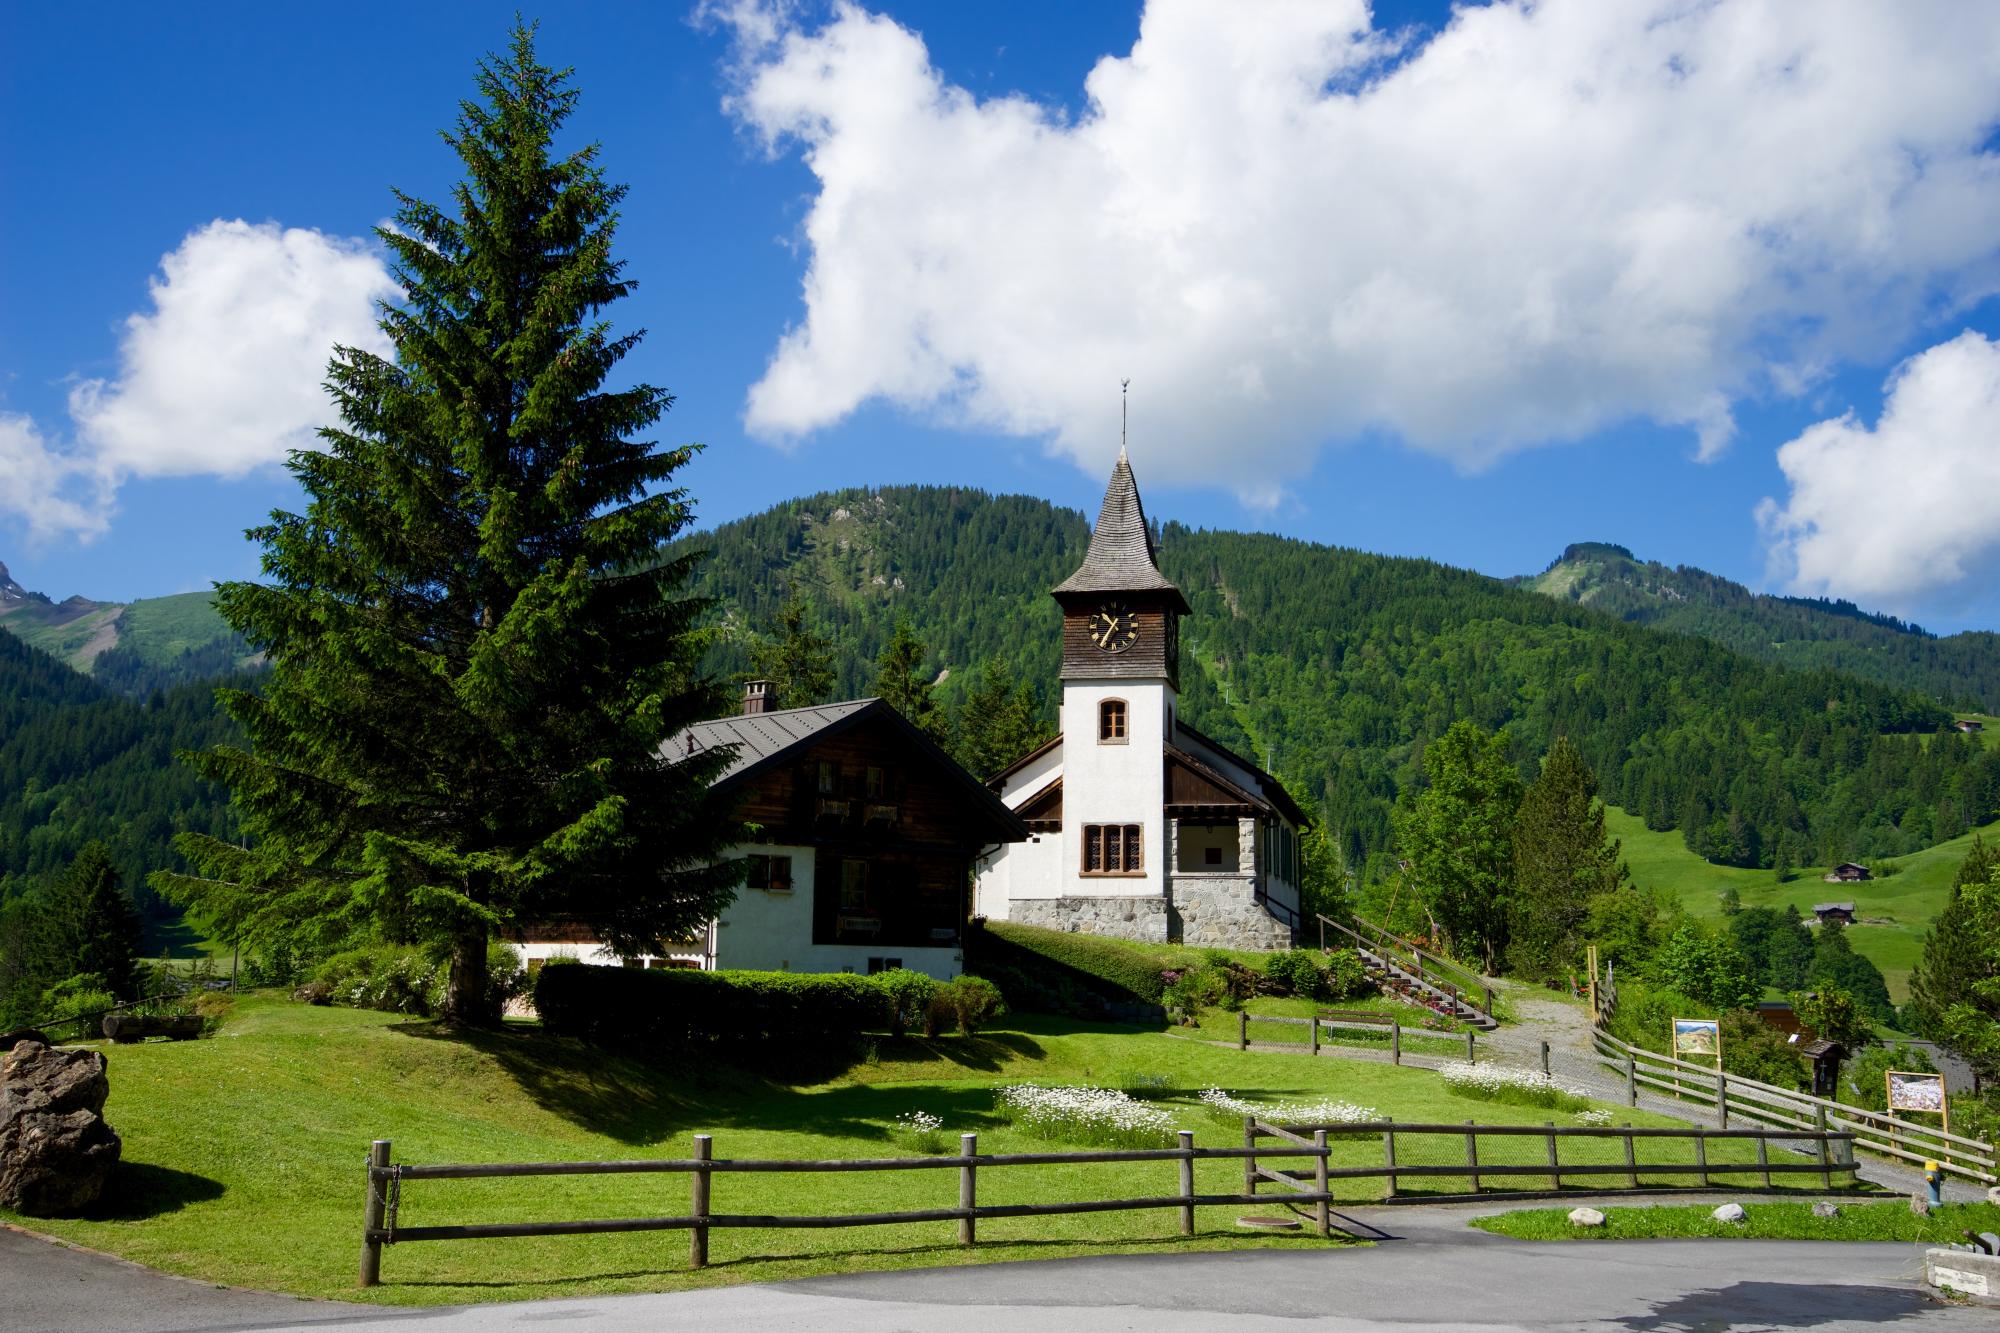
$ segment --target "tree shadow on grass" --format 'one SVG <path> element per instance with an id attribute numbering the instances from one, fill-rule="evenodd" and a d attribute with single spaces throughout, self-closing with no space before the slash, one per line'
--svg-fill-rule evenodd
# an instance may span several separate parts
<path id="1" fill-rule="evenodd" d="M 92 1221 L 139 1221 L 174 1212 L 190 1204 L 212 1201 L 223 1196 L 226 1187 L 213 1179 L 181 1170 L 149 1164 L 121 1161 L 114 1170 L 103 1195 L 84 1215 Z"/>
<path id="2" fill-rule="evenodd" d="M 871 1047 L 819 1052 L 775 1051 L 759 1063 L 724 1064 L 705 1054 L 645 1061 L 525 1027 L 491 1030 L 462 1029 L 429 1022 L 395 1024 L 391 1030 L 406 1037 L 457 1043 L 489 1056 L 536 1104 L 578 1126 L 628 1145 L 654 1144 L 689 1133 L 734 1128 L 812 1132 L 886 1142 L 889 1135 L 879 1122 L 912 1107 L 949 1116 L 949 1123 L 971 1129 L 992 1123 L 990 1093 L 889 1084 L 801 1090 L 797 1085 L 833 1079 L 867 1061 Z M 970 1038 L 870 1038 L 875 1062 L 893 1062 L 905 1068 L 934 1064 L 940 1080 L 999 1069 L 1009 1060 L 1038 1058 L 1044 1049 L 1032 1037 L 1007 1031 Z"/>
<path id="3" fill-rule="evenodd" d="M 1683 1294 L 1655 1304 L 1649 1312 L 1610 1320 L 1613 1325 L 1640 1333 L 1698 1333 L 1702 1330 L 1751 1326 L 1771 1330 L 1812 1328 L 1833 1323 L 1885 1323 L 1922 1313 L 1933 1305 L 1931 1298 L 1915 1288 L 1851 1285 L 1820 1285 L 1802 1282 L 1746 1281 L 1723 1287 Z"/>

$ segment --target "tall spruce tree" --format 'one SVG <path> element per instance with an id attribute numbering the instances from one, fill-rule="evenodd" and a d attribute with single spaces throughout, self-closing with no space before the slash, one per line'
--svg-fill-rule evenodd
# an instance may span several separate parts
<path id="1" fill-rule="evenodd" d="M 1606 836 L 1604 804 L 1596 798 L 1597 780 L 1579 751 L 1566 737 L 1558 736 L 1545 757 L 1539 775 L 1526 789 L 1516 815 L 1512 835 L 1514 874 L 1507 955 L 1511 967 L 1530 979 L 1541 980 L 1559 976 L 1579 957 L 1591 902 L 1630 878 L 1617 841 Z"/>
<path id="2" fill-rule="evenodd" d="M 987 660 L 966 695 L 960 710 L 955 755 L 974 776 L 984 777 L 996 772 L 1034 748 L 1044 737 L 1032 693 L 1024 682 L 1017 679 L 1005 659 L 996 656 Z"/>
<path id="3" fill-rule="evenodd" d="M 826 703 L 832 696 L 835 680 L 832 642 L 813 627 L 805 599 L 795 591 L 779 607 L 771 635 L 752 652 L 757 672 L 772 682 L 778 708 L 794 708 Z"/>
<path id="4" fill-rule="evenodd" d="M 637 439 L 671 406 L 671 395 L 651 385 L 606 386 L 641 334 L 615 334 L 601 313 L 632 289 L 610 250 L 624 188 L 605 182 L 595 144 L 559 156 L 554 141 L 578 102 L 568 74 L 538 62 L 532 30 L 517 24 L 508 52 L 487 58 L 448 142 L 465 167 L 449 209 L 399 193 L 394 226 L 379 230 L 406 297 L 380 315 L 395 358 L 338 348 L 327 377 L 343 423 L 289 461 L 309 504 L 256 530 L 266 582 L 222 584 L 215 600 L 224 617 L 272 662 L 262 692 L 223 691 L 251 744 L 192 755 L 194 766 L 232 791 L 249 846 L 189 835 L 177 842 L 198 873 L 155 875 L 153 883 L 249 946 L 324 947 L 361 930 L 425 944 L 450 957 L 448 1015 L 470 1023 L 497 1017 L 485 980 L 488 940 L 509 924 L 580 919 L 617 952 L 655 951 L 693 931 L 727 902 L 739 871 L 717 858 L 729 835 L 729 814 L 708 791 L 727 752 L 662 753 L 663 739 L 720 709 L 719 690 L 699 672 L 696 624 L 706 604 L 680 594 L 696 556 L 665 553 L 692 513 L 674 478 L 694 452 Z"/>
<path id="5" fill-rule="evenodd" d="M 1505 735 L 1491 735 L 1469 721 L 1459 721 L 1424 749 L 1425 787 L 1397 805 L 1394 824 L 1397 843 L 1409 865 L 1410 880 L 1435 925 L 1445 934 L 1450 949 L 1464 957 L 1477 959 L 1490 972 L 1506 946 L 1510 887 L 1513 871 L 1512 825 L 1522 797 L 1522 782 L 1507 758 Z"/>
<path id="6" fill-rule="evenodd" d="M 1946 904 L 1926 933 L 1920 959 L 1912 970 L 1909 982 L 1910 998 L 1903 1013 L 1911 1030 L 1934 1040 L 1943 1040 L 1943 1016 L 1949 1008 L 1966 997 L 1974 983 L 1984 979 L 1984 953 L 1978 933 L 1974 900 L 1966 894 L 1968 887 L 1988 882 L 2000 869 L 2000 850 L 1977 837 L 1955 872 Z M 1989 930 L 2000 923 L 1983 923 Z"/>
<path id="7" fill-rule="evenodd" d="M 898 616 L 890 639 L 878 657 L 874 694 L 893 706 L 928 736 L 941 742 L 947 739 L 947 721 L 934 696 L 934 682 L 921 670 L 927 647 L 916 636 L 907 617 Z"/>

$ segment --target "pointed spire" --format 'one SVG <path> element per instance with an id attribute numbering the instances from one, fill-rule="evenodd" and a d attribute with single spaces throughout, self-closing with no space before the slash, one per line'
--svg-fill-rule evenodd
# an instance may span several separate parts
<path id="1" fill-rule="evenodd" d="M 1161 573 L 1130 461 L 1122 445 L 1084 561 L 1077 571 L 1053 590 L 1054 595 L 1125 592 L 1169 592 L 1178 609 L 1185 613 L 1187 604 L 1176 586 Z"/>

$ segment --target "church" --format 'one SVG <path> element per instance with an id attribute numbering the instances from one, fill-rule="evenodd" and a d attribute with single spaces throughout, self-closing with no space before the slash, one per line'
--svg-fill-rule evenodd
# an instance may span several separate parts
<path id="1" fill-rule="evenodd" d="M 1301 835 L 1308 818 L 1278 780 L 1178 717 L 1179 621 L 1190 609 L 1181 591 L 1161 572 L 1130 462 L 1121 447 L 1085 559 L 1076 572 L 1051 591 L 1062 612 L 1060 733 L 995 776 L 987 783 L 1027 828 L 1028 840 L 1002 844 L 977 862 L 974 911 L 985 918 L 1148 941 L 1254 949 L 1290 948 L 1300 930 Z"/>

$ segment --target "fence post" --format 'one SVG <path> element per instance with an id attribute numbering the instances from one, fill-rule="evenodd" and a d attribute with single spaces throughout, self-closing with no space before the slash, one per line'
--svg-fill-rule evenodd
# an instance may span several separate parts
<path id="1" fill-rule="evenodd" d="M 1726 1074 L 1718 1068 L 1716 1079 L 1716 1100 L 1719 1128 L 1727 1129 L 1729 1125 L 1727 1098 Z"/>
<path id="2" fill-rule="evenodd" d="M 1385 1159 L 1385 1199 L 1396 1198 L 1397 1188 L 1395 1134 L 1392 1119 L 1385 1122 L 1383 1139 Z"/>
<path id="3" fill-rule="evenodd" d="M 1179 1146 L 1182 1156 L 1178 1162 L 1180 1192 L 1183 1202 L 1181 1207 L 1180 1228 L 1182 1236 L 1192 1236 L 1195 1232 L 1194 1181 L 1193 1131 L 1180 1130 L 1178 1134 Z"/>
<path id="4" fill-rule="evenodd" d="M 1485 1001 L 1485 1012 L 1490 1017 L 1492 1016 L 1494 1001 L 1494 992 L 1492 986 L 1483 986 Z"/>
<path id="5" fill-rule="evenodd" d="M 1476 1064 L 1475 1047 L 1475 1032 L 1469 1029 L 1466 1033 L 1466 1059 L 1469 1064 Z"/>
<path id="6" fill-rule="evenodd" d="M 1562 1187 L 1559 1165 L 1558 1144 L 1554 1121 L 1545 1122 L 1547 1130 L 1546 1140 L 1548 1164 L 1550 1169 L 1550 1183 L 1553 1190 L 1560 1191 Z"/>
<path id="7" fill-rule="evenodd" d="M 1247 1026 L 1249 1017 L 1247 1011 L 1239 1011 L 1239 1050 L 1247 1050 L 1248 1044 Z"/>
<path id="8" fill-rule="evenodd" d="M 1702 1126 L 1696 1126 L 1694 1132 L 1694 1147 L 1699 1183 L 1704 1188 L 1710 1187 L 1710 1176 L 1707 1168 L 1706 1145 L 1707 1129 Z"/>
<path id="9" fill-rule="evenodd" d="M 1316 1014 L 1310 1018 L 1311 1046 L 1311 1054 L 1318 1056 L 1320 1047 L 1320 1017 Z"/>
<path id="10" fill-rule="evenodd" d="M 958 1240 L 961 1245 L 970 1246 L 975 1243 L 975 1220 L 970 1211 L 976 1207 L 976 1167 L 971 1160 L 977 1156 L 977 1134 L 964 1132 L 961 1136 L 961 1158 L 965 1159 L 959 1171 L 959 1207 L 964 1213 L 958 1222 Z"/>
<path id="11" fill-rule="evenodd" d="M 1829 1131 L 1829 1125 L 1827 1111 L 1824 1105 L 1815 1105 L 1815 1130 L 1821 1137 L 1817 1140 L 1818 1154 L 1822 1169 L 1822 1178 L 1823 1188 L 1830 1191 L 1832 1187 L 1831 1156 L 1831 1142 L 1823 1136 Z"/>
<path id="12" fill-rule="evenodd" d="M 1838 1140 L 1838 1160 L 1843 1169 L 1850 1173 L 1849 1188 L 1858 1188 L 1860 1182 L 1855 1169 L 1856 1162 L 1853 1137 L 1848 1137 Z"/>
<path id="13" fill-rule="evenodd" d="M 1639 1179 L 1636 1162 L 1634 1139 L 1631 1125 L 1628 1121 L 1624 1127 L 1623 1146 L 1629 1187 L 1635 1190 L 1639 1188 Z"/>
<path id="14" fill-rule="evenodd" d="M 376 1234 L 382 1228 L 384 1220 L 383 1183 L 376 1178 L 376 1171 L 390 1166 L 391 1140 L 374 1140 L 371 1145 L 368 1161 L 367 1189 L 364 1213 L 364 1233 L 360 1259 L 359 1286 L 372 1287 L 379 1284 L 382 1245 Z"/>
<path id="15" fill-rule="evenodd" d="M 1756 1141 L 1757 1159 L 1764 1189 L 1768 1190 L 1772 1188 L 1772 1184 L 1768 1156 L 1768 1141 L 1766 1135 L 1760 1134 Z"/>
<path id="16" fill-rule="evenodd" d="M 1314 1141 L 1317 1154 L 1315 1161 L 1316 1190 L 1320 1196 L 1316 1209 L 1317 1234 L 1324 1239 L 1331 1235 L 1328 1167 L 1328 1138 L 1326 1129 L 1315 1130 Z"/>
<path id="17" fill-rule="evenodd" d="M 693 1137 L 694 1160 L 697 1164 L 690 1175 L 691 1198 L 690 1215 L 695 1221 L 690 1230 L 690 1267 L 701 1268 L 707 1266 L 709 1237 L 706 1219 L 710 1214 L 711 1174 L 706 1165 L 712 1158 L 712 1135 L 698 1134 Z"/>
<path id="18" fill-rule="evenodd" d="M 1628 1054 L 1625 1060 L 1625 1069 L 1627 1088 L 1627 1101 L 1628 1107 L 1637 1107 L 1638 1088 L 1636 1076 L 1636 1063 L 1634 1055 Z"/>
<path id="19" fill-rule="evenodd" d="M 1478 1168 L 1477 1135 L 1474 1121 L 1468 1119 L 1465 1141 L 1469 1180 L 1471 1193 L 1476 1194 L 1481 1191 L 1481 1178 Z"/>
<path id="20" fill-rule="evenodd" d="M 1549 1041 L 1543 1040 L 1540 1044 L 1540 1067 L 1545 1078 L 1551 1076 L 1551 1047 Z"/>
<path id="21" fill-rule="evenodd" d="M 1257 1174 L 1254 1153 L 1257 1138 L 1256 1123 L 1253 1117 L 1245 1116 L 1244 1121 L 1244 1147 L 1251 1151 L 1244 1156 L 1243 1179 L 1244 1185 L 1243 1192 L 1245 1196 L 1255 1195 L 1257 1188 Z"/>
<path id="22" fill-rule="evenodd" d="M 1392 1064 L 1401 1065 L 1401 1026 L 1399 1020 L 1391 1019 L 1391 1046 Z"/>

